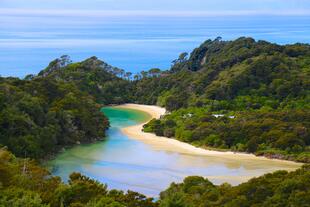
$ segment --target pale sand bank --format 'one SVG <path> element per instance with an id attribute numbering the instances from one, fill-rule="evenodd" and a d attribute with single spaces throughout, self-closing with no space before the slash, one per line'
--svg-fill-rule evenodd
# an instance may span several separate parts
<path id="1" fill-rule="evenodd" d="M 303 164 L 290 161 L 280 160 L 274 159 L 270 159 L 263 157 L 258 157 L 252 154 L 229 152 L 224 152 L 218 151 L 208 150 L 201 148 L 196 147 L 187 143 L 182 142 L 175 139 L 157 136 L 151 133 L 146 133 L 142 131 L 144 123 L 138 125 L 122 128 L 122 132 L 129 137 L 134 139 L 139 140 L 151 146 L 153 149 L 184 154 L 200 156 L 205 156 L 214 157 L 214 159 L 220 159 L 231 160 L 231 162 L 237 161 L 240 162 L 246 162 L 248 165 L 250 161 L 257 161 L 253 162 L 253 166 L 259 164 L 265 164 L 272 165 L 272 163 L 277 163 L 277 166 L 283 164 L 283 167 L 287 170 L 293 170 L 301 166 Z M 163 108 L 156 106 L 133 104 L 125 104 L 114 107 L 120 108 L 124 108 L 137 110 L 142 111 L 149 114 L 153 118 L 160 118 L 160 116 L 165 114 L 166 110 Z"/>

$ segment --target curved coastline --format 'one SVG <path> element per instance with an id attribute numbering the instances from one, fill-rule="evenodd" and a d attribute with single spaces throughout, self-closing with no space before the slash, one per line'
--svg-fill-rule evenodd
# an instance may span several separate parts
<path id="1" fill-rule="evenodd" d="M 122 104 L 124 105 L 112 106 L 118 108 L 123 108 L 137 110 L 144 112 L 150 115 L 152 117 L 146 122 L 132 126 L 122 128 L 121 130 L 124 134 L 133 139 L 141 141 L 152 147 L 153 149 L 158 150 L 169 151 L 167 152 L 186 154 L 200 156 L 213 156 L 219 158 L 229 159 L 241 161 L 265 161 L 281 163 L 285 165 L 291 165 L 292 169 L 290 170 L 294 170 L 303 164 L 292 161 L 276 159 L 272 159 L 261 156 L 256 156 L 252 154 L 238 152 L 226 151 L 225 152 L 205 149 L 193 146 L 193 145 L 174 139 L 165 137 L 157 136 L 155 134 L 143 132 L 143 125 L 151 119 L 155 118 L 157 119 L 166 113 L 165 109 L 158 106 L 149 105 L 131 104 Z"/>

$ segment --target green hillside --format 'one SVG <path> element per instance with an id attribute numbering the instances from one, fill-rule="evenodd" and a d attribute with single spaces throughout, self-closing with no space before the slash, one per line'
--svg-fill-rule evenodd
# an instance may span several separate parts
<path id="1" fill-rule="evenodd" d="M 172 113 L 157 121 L 153 120 L 145 126 L 145 131 L 176 138 L 183 141 L 207 148 L 228 149 L 235 151 L 245 151 L 276 158 L 310 162 L 310 136 L 309 132 L 310 120 L 310 46 L 305 44 L 286 45 L 282 46 L 273 44 L 263 41 L 256 41 L 250 38 L 240 38 L 234 41 L 223 41 L 219 37 L 213 41 L 209 40 L 193 51 L 188 59 L 183 53 L 172 67 L 170 71 L 161 77 L 146 78 L 136 82 L 138 102 L 156 103 L 167 108 Z M 153 93 L 141 93 L 152 89 L 147 87 L 154 87 Z"/>
<path id="2" fill-rule="evenodd" d="M 38 77 L 48 77 L 56 80 L 57 81 L 61 81 L 73 83 L 81 90 L 86 93 L 93 96 L 98 103 L 105 104 L 116 104 L 128 102 L 132 101 L 131 94 L 132 94 L 131 85 L 128 79 L 131 74 L 121 69 L 111 66 L 95 57 L 89 58 L 81 62 L 72 63 L 69 56 L 63 56 L 51 62 L 47 68 L 43 70 L 39 73 Z"/>
<path id="3" fill-rule="evenodd" d="M 167 108 L 169 113 L 158 120 L 152 120 L 144 126 L 144 131 L 180 140 L 205 148 L 247 152 L 274 158 L 291 160 L 310 163 L 310 44 L 279 45 L 244 37 L 233 41 L 224 41 L 220 38 L 208 40 L 190 54 L 183 53 L 174 61 L 170 70 L 165 71 L 155 68 L 135 74 L 111 66 L 95 57 L 90 58 L 82 62 L 72 63 L 68 56 L 63 56 L 53 61 L 37 75 L 29 75 L 25 79 L 11 78 L 0 78 L 0 206 L 69 206 L 150 207 L 155 206 L 170 207 L 231 206 L 309 206 L 309 195 L 310 178 L 308 165 L 291 173 L 280 171 L 259 177 L 234 187 L 227 184 L 217 186 L 202 177 L 189 177 L 179 184 L 174 183 L 162 194 L 157 202 L 138 193 L 107 190 L 107 186 L 77 173 L 72 174 L 68 183 L 63 183 L 60 178 L 51 176 L 49 172 L 36 164 L 35 160 L 48 159 L 63 148 L 82 143 L 88 143 L 103 139 L 110 122 L 99 109 L 104 105 L 130 102 L 145 104 L 156 104 Z"/>
<path id="4" fill-rule="evenodd" d="M 12 78 L 0 78 L 0 146 L 6 146 L 16 155 L 22 157 L 29 157 L 38 159 L 47 158 L 64 147 L 71 146 L 78 143 L 88 143 L 104 138 L 105 132 L 109 125 L 107 118 L 100 112 L 100 104 L 96 103 L 93 97 L 78 89 L 76 85 L 71 82 L 57 81 L 48 77 L 43 78 L 36 78 L 32 80 L 23 80 Z"/>

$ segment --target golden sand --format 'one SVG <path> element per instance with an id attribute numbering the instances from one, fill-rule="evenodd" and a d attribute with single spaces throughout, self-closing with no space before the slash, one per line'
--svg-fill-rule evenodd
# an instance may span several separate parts
<path id="1" fill-rule="evenodd" d="M 144 123 L 141 124 L 122 128 L 122 132 L 129 137 L 133 139 L 139 140 L 149 145 L 156 150 L 160 150 L 170 152 L 175 152 L 183 154 L 195 155 L 200 156 L 214 156 L 215 160 L 220 159 L 226 159 L 226 163 L 229 160 L 238 160 L 238 162 L 244 162 L 253 161 L 253 165 L 262 164 L 261 162 L 268 162 L 268 165 L 271 165 L 276 162 L 278 165 L 282 163 L 283 167 L 294 170 L 303 164 L 290 161 L 283 160 L 271 159 L 263 157 L 259 157 L 252 154 L 243 153 L 227 152 L 209 150 L 197 147 L 184 142 L 179 141 L 175 139 L 157 136 L 151 133 L 146 133 L 142 131 Z M 157 119 L 166 113 L 165 109 L 157 106 L 134 104 L 125 104 L 114 107 L 120 108 L 124 108 L 137 110 L 142 111 L 149 114 L 153 118 Z"/>

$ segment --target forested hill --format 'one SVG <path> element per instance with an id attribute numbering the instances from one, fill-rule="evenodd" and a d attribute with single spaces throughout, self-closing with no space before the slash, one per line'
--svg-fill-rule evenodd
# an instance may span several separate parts
<path id="1" fill-rule="evenodd" d="M 49 77 L 54 79 L 58 81 L 62 81 L 74 83 L 80 89 L 90 95 L 96 98 L 96 102 L 103 104 L 116 104 L 128 102 L 132 101 L 132 96 L 131 98 L 132 91 L 131 85 L 129 81 L 128 82 L 129 78 L 132 74 L 116 67 L 111 66 L 95 57 L 89 58 L 81 62 L 72 63 L 69 56 L 63 56 L 60 58 L 56 59 L 49 64 L 47 68 L 43 70 L 39 73 L 38 77 Z"/>
<path id="2" fill-rule="evenodd" d="M 40 157 L 45 152 L 51 152 L 60 147 L 97 139 L 103 135 L 104 130 L 108 125 L 106 120 L 99 112 L 99 104 L 117 104 L 131 102 L 146 104 L 155 104 L 166 107 L 172 113 L 161 120 L 151 122 L 144 130 L 175 138 L 203 147 L 252 152 L 274 157 L 309 162 L 310 72 L 310 48 L 309 44 L 279 45 L 244 37 L 233 41 L 224 41 L 220 39 L 208 40 L 190 54 L 183 53 L 174 61 L 170 70 L 165 71 L 155 68 L 134 75 L 121 69 L 111 66 L 95 57 L 92 57 L 81 62 L 73 63 L 68 56 L 63 56 L 53 61 L 37 75 L 29 75 L 23 80 L 12 78 L 0 78 L 0 125 L 1 129 L 0 144 L 7 146 L 15 153 L 20 156 Z"/>
<path id="3" fill-rule="evenodd" d="M 171 113 L 158 120 L 153 120 L 145 126 L 144 130 L 190 143 L 202 147 L 224 150 L 243 151 L 278 158 L 306 162 L 310 162 L 310 47 L 306 44 L 285 45 L 281 46 L 263 41 L 256 41 L 250 38 L 240 38 L 234 41 L 223 41 L 219 38 L 205 42 L 190 54 L 182 53 L 169 70 L 165 71 L 155 68 L 133 75 L 118 68 L 113 67 L 95 57 L 73 64 L 67 55 L 53 61 L 37 75 L 29 75 L 23 80 L 16 78 L 0 78 L 0 205 L 7 206 L 125 206 L 132 207 L 217 206 L 309 206 L 309 165 L 290 173 L 280 171 L 254 179 L 235 187 L 225 184 L 216 187 L 206 179 L 199 177 L 187 177 L 182 184 L 173 184 L 163 193 L 157 203 L 138 193 L 132 192 L 125 193 L 115 190 L 108 191 L 106 186 L 77 173 L 72 173 L 68 184 L 63 183 L 58 177 L 54 177 L 30 160 L 14 157 L 29 157 L 38 159 L 55 153 L 64 147 L 82 143 L 91 142 L 104 138 L 104 133 L 109 125 L 107 118 L 99 111 L 102 104 L 115 104 L 129 102 L 148 104 L 156 104 L 166 107 Z"/>
<path id="4" fill-rule="evenodd" d="M 0 147 L 5 146 L 15 154 L 20 157 L 29 157 L 38 159 L 49 157 L 63 148 L 76 144 L 92 142 L 103 139 L 105 135 L 105 131 L 109 125 L 108 120 L 100 110 L 103 105 L 110 104 L 118 104 L 132 101 L 132 84 L 129 80 L 130 73 L 125 73 L 124 70 L 111 66 L 95 57 L 92 57 L 81 62 L 73 63 L 68 56 L 63 56 L 52 61 L 48 66 L 37 75 L 28 75 L 23 80 L 16 78 L 0 78 Z"/>
<path id="5" fill-rule="evenodd" d="M 37 75 L 29 75 L 23 80 L 12 78 L 0 78 L 0 125 L 1 129 L 0 144 L 7 146 L 15 153 L 20 156 L 40 157 L 45 152 L 51 152 L 60 147 L 98 139 L 103 136 L 104 129 L 108 126 L 106 119 L 99 112 L 99 104 L 117 104 L 131 102 L 164 106 L 172 113 L 161 120 L 153 121 L 145 127 L 146 131 L 179 139 L 199 146 L 250 152 L 280 158 L 309 162 L 310 84 L 310 48 L 309 44 L 278 45 L 263 41 L 256 41 L 251 38 L 242 38 L 232 41 L 224 41 L 219 38 L 213 40 L 208 40 L 190 54 L 183 53 L 174 61 L 170 70 L 165 71 L 155 68 L 134 75 L 121 69 L 111 66 L 95 57 L 92 57 L 81 62 L 73 63 L 68 56 L 63 56 L 53 61 Z"/>
<path id="6" fill-rule="evenodd" d="M 108 125 L 108 121 L 104 115 L 100 112 L 100 105 L 95 102 L 94 98 L 83 92 L 73 83 L 57 81 L 48 77 L 43 78 L 36 78 L 32 80 L 22 80 L 14 78 L 0 78 L 0 146 L 6 146 L 17 156 L 24 157 L 24 156 L 38 159 L 46 157 L 55 153 L 64 147 L 80 143 L 92 142 L 96 140 L 103 139 Z"/>
<path id="7" fill-rule="evenodd" d="M 170 71 L 158 77 L 146 78 L 137 82 L 136 90 L 136 98 L 139 102 L 146 103 L 163 105 L 169 110 L 173 110 L 189 106 L 207 106 L 210 99 L 219 101 L 224 100 L 228 101 L 238 99 L 248 103 L 242 109 L 252 108 L 256 109 L 264 105 L 264 99 L 268 99 L 270 107 L 279 107 L 280 103 L 285 104 L 281 107 L 294 107 L 299 104 L 299 108 L 304 107 L 303 102 L 308 95 L 310 86 L 309 72 L 310 62 L 310 45 L 304 44 L 286 45 L 282 46 L 263 41 L 256 41 L 251 38 L 240 38 L 234 41 L 223 41 L 219 38 L 213 40 L 209 40 L 193 51 L 188 58 L 185 52 L 175 61 Z M 221 105 L 219 109 L 226 108 Z M 239 110 L 241 106 L 235 106 Z"/>
<path id="8" fill-rule="evenodd" d="M 309 128 L 310 124 L 310 46 L 306 44 L 298 44 L 281 46 L 263 41 L 256 41 L 250 38 L 240 38 L 234 41 L 223 41 L 219 37 L 213 41 L 209 40 L 193 51 L 189 57 L 184 53 L 177 59 L 169 72 L 157 77 L 144 78 L 136 83 L 136 100 L 141 103 L 158 104 L 173 112 L 160 120 L 154 120 L 144 127 L 146 131 L 169 137 L 174 137 L 178 139 L 195 145 L 209 148 L 226 149 L 237 151 L 245 151 L 277 158 L 310 162 L 310 154 L 309 150 L 310 138 Z"/>

